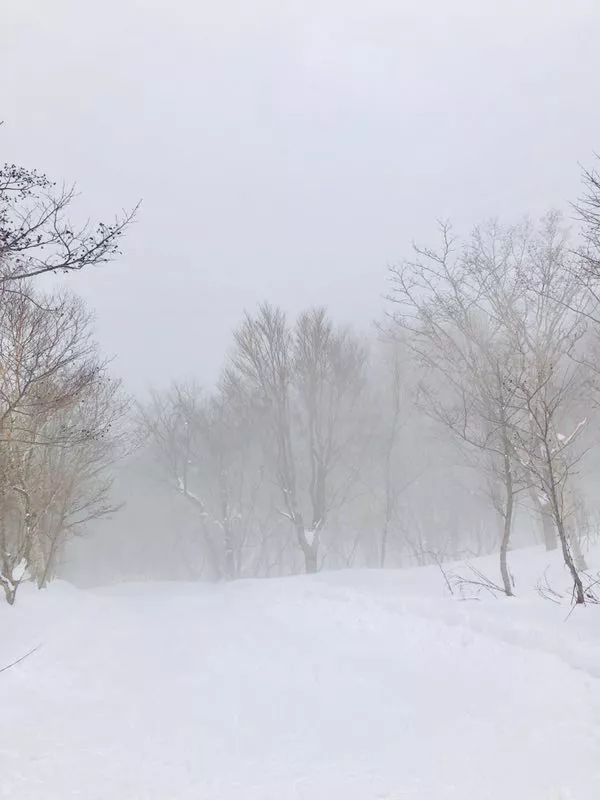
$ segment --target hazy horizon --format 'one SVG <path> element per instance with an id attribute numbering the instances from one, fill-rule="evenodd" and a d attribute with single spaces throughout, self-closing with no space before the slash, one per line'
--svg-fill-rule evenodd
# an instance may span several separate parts
<path id="1" fill-rule="evenodd" d="M 66 278 L 97 312 L 99 340 L 106 354 L 116 354 L 115 368 L 135 392 L 189 373 L 208 383 L 214 378 L 241 312 L 266 299 L 280 304 L 293 313 L 308 305 L 327 304 L 335 318 L 365 327 L 382 311 L 387 266 L 407 253 L 412 239 L 427 238 L 437 217 L 450 217 L 461 229 L 494 215 L 507 221 L 553 207 L 567 208 L 580 190 L 579 162 L 589 163 L 598 144 L 600 74 L 594 33 L 600 22 L 600 8 L 592 2 L 496 3 L 399 3 L 377 0 L 366 10 L 357 2 L 304 3 L 283 8 L 272 2 L 224 4 L 109 2 L 101 6 L 71 1 L 9 0 L 4 6 L 0 117 L 6 121 L 0 132 L 4 159 L 40 169 L 57 181 L 76 182 L 82 194 L 77 213 L 108 217 L 142 198 L 144 204 L 117 263 Z"/>

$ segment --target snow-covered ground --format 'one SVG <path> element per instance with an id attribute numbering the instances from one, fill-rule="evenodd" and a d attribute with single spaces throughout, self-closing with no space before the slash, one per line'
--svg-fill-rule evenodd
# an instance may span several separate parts
<path id="1" fill-rule="evenodd" d="M 0 674 L 0 796 L 14 800 L 293 800 L 600 800 L 600 607 L 577 608 L 565 622 L 569 608 L 540 599 L 533 590 L 514 600 L 485 597 L 473 602 L 450 596 L 436 567 L 418 570 L 341 572 L 301 578 L 211 586 L 180 584 L 123 585 L 85 593 L 62 583 L 40 594 L 25 588 L 13 609 L 0 608 L 1 662 L 5 664 L 38 644 L 42 647 L 19 665 Z M 510 555 L 520 587 L 536 583 L 549 560 L 540 550 Z M 569 585 L 556 555 L 550 574 L 556 588 Z M 495 570 L 495 561 L 481 562 L 482 569 Z"/>

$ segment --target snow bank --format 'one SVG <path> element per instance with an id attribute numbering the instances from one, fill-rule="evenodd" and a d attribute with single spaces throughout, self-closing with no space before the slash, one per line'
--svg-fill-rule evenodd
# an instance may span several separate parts
<path id="1" fill-rule="evenodd" d="M 596 800 L 600 797 L 600 608 L 577 609 L 565 622 L 568 608 L 554 605 L 525 590 L 518 598 L 469 601 L 449 596 L 437 567 L 399 572 L 359 571 L 212 587 L 185 584 L 127 585 L 83 593 L 61 583 L 42 593 L 24 590 L 13 609 L 0 606 L 3 663 L 41 643 L 41 649 L 0 677 L 3 726 L 0 731 L 0 794 L 10 799 L 161 800 L 411 800 Z M 546 554 L 530 552 L 510 556 L 518 586 L 544 573 Z M 558 558 L 550 558 L 550 570 L 557 587 L 564 579 Z M 495 568 L 492 561 L 478 564 L 483 570 Z"/>

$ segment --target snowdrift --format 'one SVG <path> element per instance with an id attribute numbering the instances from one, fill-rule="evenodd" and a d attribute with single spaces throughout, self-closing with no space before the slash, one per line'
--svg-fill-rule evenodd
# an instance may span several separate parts
<path id="1" fill-rule="evenodd" d="M 0 607 L 2 665 L 40 645 L 30 657 L 0 675 L 0 795 L 13 800 L 371 800 L 598 800 L 600 796 L 600 607 L 571 608 L 542 599 L 533 587 L 544 577 L 558 591 L 568 595 L 569 581 L 557 555 L 534 550 L 510 554 L 518 598 L 495 598 L 485 591 L 475 600 L 450 592 L 438 567 L 401 571 L 360 571 L 227 585 L 153 584 L 121 585 L 84 593 L 61 582 L 40 593 L 25 586 L 14 608 Z M 477 567 L 495 577 L 495 559 L 479 561 Z M 449 571 L 465 572 L 465 565 L 454 565 Z"/>

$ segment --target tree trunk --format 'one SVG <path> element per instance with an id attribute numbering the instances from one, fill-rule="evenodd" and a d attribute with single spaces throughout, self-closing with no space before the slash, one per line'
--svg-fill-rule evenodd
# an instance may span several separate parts
<path id="1" fill-rule="evenodd" d="M 508 570 L 507 561 L 507 554 L 511 533 L 514 501 L 512 493 L 507 498 L 505 513 L 503 534 L 500 549 L 500 568 L 504 589 L 507 596 L 514 596 L 512 581 Z"/>
<path id="2" fill-rule="evenodd" d="M 234 537 L 233 525 L 230 517 L 230 508 L 226 475 L 225 471 L 221 466 L 220 475 L 221 521 L 223 533 L 224 557 L 224 578 L 229 581 L 235 580 L 237 576 Z"/>
<path id="3" fill-rule="evenodd" d="M 209 562 L 213 572 L 213 579 L 220 580 L 223 578 L 223 571 L 222 560 L 214 541 L 211 532 L 203 515 L 200 521 L 200 526 L 205 543 Z"/>
<path id="4" fill-rule="evenodd" d="M 543 537 L 545 548 L 547 552 L 553 551 L 558 548 L 558 540 L 556 535 L 555 528 L 551 513 L 542 507 L 541 510 L 541 516 Z"/>
<path id="5" fill-rule="evenodd" d="M 538 514 L 542 527 L 542 533 L 544 545 L 547 552 L 552 551 L 558 548 L 558 542 L 551 510 L 541 502 L 535 489 L 531 486 L 530 491 L 530 495 Z"/>
<path id="6" fill-rule="evenodd" d="M 2 578 L 0 582 L 4 591 L 5 595 L 6 602 L 10 605 L 14 605 L 17 589 L 19 584 L 16 582 Z"/>
<path id="7" fill-rule="evenodd" d="M 314 574 L 318 572 L 317 553 L 317 548 L 313 546 L 306 546 L 303 550 L 305 561 L 305 574 Z"/>
<path id="8" fill-rule="evenodd" d="M 567 537 L 562 520 L 557 517 L 556 522 L 559 534 L 564 561 L 572 577 L 574 586 L 574 595 L 576 604 L 585 604 L 585 599 L 582 582 L 576 565 L 571 554 Z"/>
<path id="9" fill-rule="evenodd" d="M 587 570 L 587 564 L 585 558 L 581 549 L 579 537 L 577 531 L 570 527 L 568 535 L 572 550 L 575 564 L 578 571 L 583 571 Z"/>
<path id="10" fill-rule="evenodd" d="M 231 581 L 236 580 L 237 574 L 234 548 L 230 531 L 226 530 L 225 535 L 225 579 Z"/>
<path id="11" fill-rule="evenodd" d="M 582 581 L 570 550 L 568 537 L 563 520 L 554 474 L 551 455 L 547 442 L 544 443 L 546 452 L 548 479 L 548 487 L 550 491 L 550 499 L 552 511 L 558 534 L 561 545 L 564 562 L 570 572 L 573 582 L 574 587 L 573 592 L 576 604 L 585 604 L 585 598 Z"/>
<path id="12" fill-rule="evenodd" d="M 384 569 L 386 560 L 387 550 L 387 544 L 389 525 L 386 519 L 382 533 L 381 543 L 380 564 L 380 568 Z"/>
<path id="13" fill-rule="evenodd" d="M 504 479 L 506 495 L 506 503 L 504 513 L 504 523 L 503 532 L 500 549 L 500 569 L 505 592 L 508 597 L 514 596 L 511 577 L 508 570 L 507 561 L 507 555 L 512 528 L 513 515 L 514 511 L 514 499 L 513 478 L 510 459 L 505 449 L 504 462 Z"/>
<path id="14" fill-rule="evenodd" d="M 305 574 L 315 574 L 318 570 L 318 561 L 317 561 L 319 545 L 319 533 L 315 526 L 312 530 L 307 531 L 301 514 L 296 513 L 293 520 L 295 526 L 297 539 L 299 546 L 303 553 L 305 562 Z"/>

